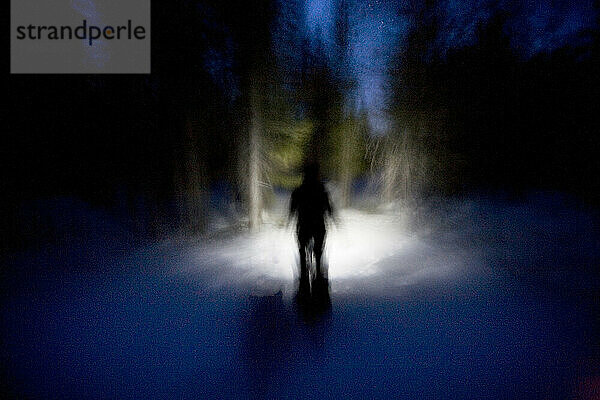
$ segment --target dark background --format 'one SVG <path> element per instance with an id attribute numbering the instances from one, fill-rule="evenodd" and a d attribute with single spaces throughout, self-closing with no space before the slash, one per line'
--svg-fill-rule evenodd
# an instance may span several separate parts
<path id="1" fill-rule="evenodd" d="M 173 199 L 177 194 L 176 172 L 183 167 L 181 157 L 191 145 L 197 155 L 204 188 L 223 181 L 233 188 L 239 185 L 239 154 L 247 145 L 252 80 L 270 67 L 283 72 L 270 75 L 284 89 L 287 103 L 285 113 L 323 119 L 320 113 L 305 110 L 323 107 L 317 94 L 327 90 L 345 93 L 343 88 L 314 87 L 306 100 L 306 65 L 286 64 L 271 65 L 274 51 L 284 52 L 273 39 L 272 28 L 281 5 L 268 1 L 195 2 L 180 0 L 152 4 L 152 75 L 89 75 L 42 76 L 12 75 L 8 76 L 6 127 L 2 136 L 2 244 L 9 249 L 33 240 L 21 225 L 23 205 L 38 199 L 69 195 L 107 209 L 129 203 L 131 216 L 135 219 L 133 201 L 142 194 L 154 221 L 142 229 L 152 236 L 169 224 Z M 509 38 L 514 25 L 508 23 L 518 12 L 497 2 L 489 16 L 476 24 L 473 41 L 440 50 L 435 39 L 445 35 L 442 17 L 436 13 L 436 1 L 414 6 L 407 12 L 413 24 L 389 69 L 391 115 L 398 127 L 428 126 L 427 134 L 417 137 L 422 150 L 437 160 L 421 196 L 455 194 L 502 190 L 518 195 L 531 190 L 551 190 L 573 194 L 590 207 L 599 206 L 598 153 L 599 147 L 599 37 L 597 25 L 583 29 L 559 44 L 524 56 Z M 306 42 L 295 53 L 312 52 Z M 210 62 L 212 53 L 228 55 Z M 324 94 L 325 103 L 336 96 Z"/>

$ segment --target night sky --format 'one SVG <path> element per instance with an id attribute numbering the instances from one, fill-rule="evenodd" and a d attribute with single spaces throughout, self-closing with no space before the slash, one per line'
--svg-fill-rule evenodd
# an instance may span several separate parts
<path id="1" fill-rule="evenodd" d="M 593 27 L 596 18 L 592 1 L 555 1 L 547 0 L 531 2 L 516 6 L 509 1 L 462 1 L 450 0 L 440 2 L 440 9 L 437 14 L 441 21 L 443 31 L 438 39 L 440 52 L 470 44 L 474 40 L 477 25 L 485 21 L 498 9 L 507 11 L 509 15 L 506 28 L 513 48 L 524 58 L 529 58 L 541 52 L 546 52 L 578 41 L 582 32 Z M 349 15 L 350 30 L 349 34 L 350 52 L 347 62 L 349 72 L 356 81 L 353 104 L 368 109 L 373 130 L 382 132 L 386 126 L 385 110 L 386 106 L 386 76 L 393 56 L 405 37 L 411 24 L 410 2 L 373 0 L 369 1 L 349 0 Z M 332 52 L 337 0 L 305 0 L 304 5 L 304 30 L 301 34 L 306 35 L 313 44 L 319 40 Z"/>

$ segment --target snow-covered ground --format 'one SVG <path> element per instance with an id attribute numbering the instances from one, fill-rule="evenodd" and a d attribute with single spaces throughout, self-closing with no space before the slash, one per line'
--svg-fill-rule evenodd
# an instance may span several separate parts
<path id="1" fill-rule="evenodd" d="M 517 201 L 499 200 L 440 200 L 414 212 L 394 207 L 376 212 L 341 210 L 338 224 L 329 229 L 326 252 L 332 308 L 307 323 L 294 302 L 297 262 L 293 230 L 284 226 L 280 215 L 267 216 L 259 232 L 227 230 L 191 240 L 172 240 L 131 249 L 109 239 L 93 241 L 92 249 L 83 242 L 69 247 L 49 246 L 10 257 L 1 310 L 3 386 L 14 398 L 314 398 L 584 398 L 600 387 L 598 301 L 600 252 L 597 216 L 558 195 L 540 195 Z"/>

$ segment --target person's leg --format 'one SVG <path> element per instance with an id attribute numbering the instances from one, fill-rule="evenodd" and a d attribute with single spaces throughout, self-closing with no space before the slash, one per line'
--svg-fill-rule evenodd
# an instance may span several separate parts
<path id="1" fill-rule="evenodd" d="M 306 270 L 306 254 L 305 245 L 301 244 L 299 245 L 300 263 L 301 273 L 304 273 Z"/>
<path id="2" fill-rule="evenodd" d="M 308 270 L 307 265 L 307 259 L 306 249 L 308 240 L 304 231 L 298 230 L 297 234 L 299 250 L 300 258 L 300 273 L 299 280 L 298 295 L 302 298 L 307 299 L 310 295 L 310 286 Z"/>
<path id="3" fill-rule="evenodd" d="M 314 253 L 316 261 L 316 270 L 317 276 L 321 277 L 323 272 L 321 267 L 322 263 L 322 255 L 324 243 L 325 235 L 325 228 L 315 231 L 313 238 L 314 238 Z"/>
<path id="4" fill-rule="evenodd" d="M 303 277 L 307 272 L 306 251 L 306 247 L 308 243 L 309 238 L 308 240 L 307 236 L 303 230 L 299 230 L 297 234 L 298 240 L 299 251 L 300 259 L 300 273 Z"/>

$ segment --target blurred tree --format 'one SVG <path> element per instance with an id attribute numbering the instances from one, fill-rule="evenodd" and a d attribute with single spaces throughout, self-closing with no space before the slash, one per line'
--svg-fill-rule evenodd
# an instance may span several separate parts
<path id="1" fill-rule="evenodd" d="M 262 193 L 265 180 L 264 162 L 266 158 L 265 141 L 265 129 L 269 104 L 269 94 L 275 82 L 275 67 L 272 43 L 272 34 L 271 29 L 277 10 L 275 0 L 261 0 L 250 2 L 239 0 L 219 4 L 222 10 L 222 16 L 226 20 L 235 44 L 234 63 L 234 71 L 239 80 L 240 95 L 237 99 L 238 121 L 238 130 L 235 134 L 238 141 L 238 170 L 240 174 L 240 185 L 246 194 L 250 228 L 255 229 L 259 226 L 264 199 Z"/>
<path id="2" fill-rule="evenodd" d="M 411 27 L 405 43 L 399 43 L 400 49 L 391 71 L 392 91 L 390 112 L 394 122 L 387 139 L 383 141 L 382 180 L 383 198 L 386 203 L 399 198 L 405 201 L 415 200 L 429 183 L 434 165 L 440 163 L 437 142 L 440 131 L 440 122 L 447 111 L 439 101 L 437 88 L 434 81 L 434 67 L 438 62 L 437 41 L 439 29 L 438 1 L 430 0 L 403 10 L 404 16 L 410 19 Z"/>
<path id="3" fill-rule="evenodd" d="M 330 138 L 331 148 L 334 150 L 328 160 L 329 169 L 336 172 L 336 177 L 339 187 L 339 196 L 340 206 L 345 207 L 349 207 L 351 200 L 352 181 L 366 171 L 366 146 L 368 139 L 368 126 L 366 115 L 359 115 L 351 114 L 346 116 L 334 126 L 330 134 Z"/>

